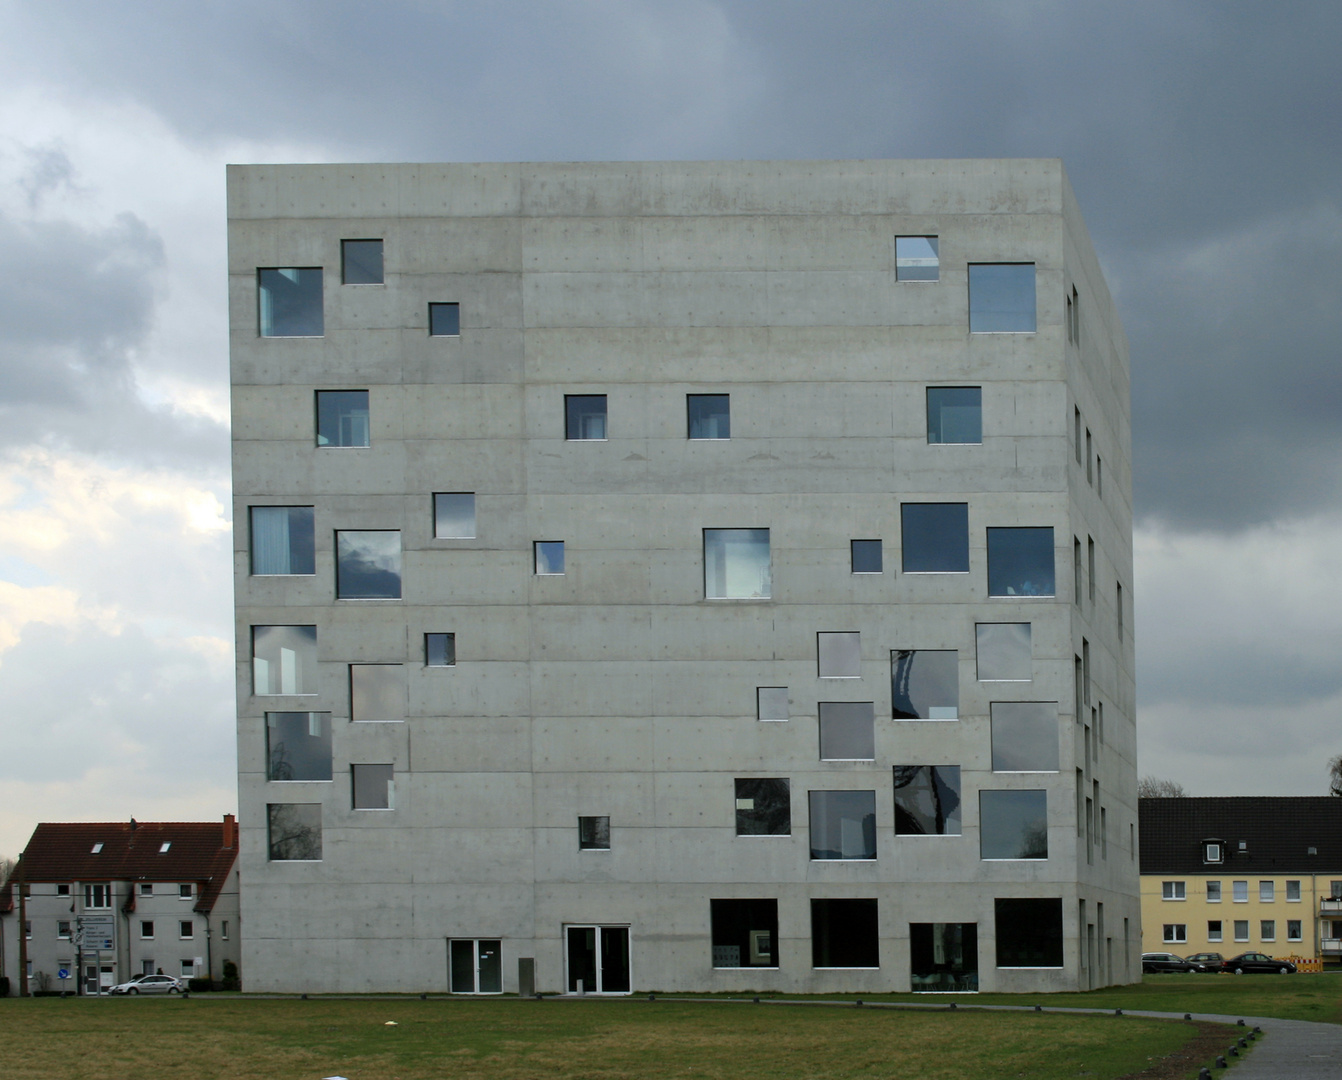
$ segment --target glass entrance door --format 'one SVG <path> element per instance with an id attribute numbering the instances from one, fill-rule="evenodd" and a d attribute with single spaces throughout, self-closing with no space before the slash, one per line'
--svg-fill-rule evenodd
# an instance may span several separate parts
<path id="1" fill-rule="evenodd" d="M 567 986 L 570 993 L 582 992 L 615 994 L 631 992 L 629 937 L 629 928 L 625 926 L 569 926 L 566 933 Z"/>
<path id="2" fill-rule="evenodd" d="M 455 939 L 449 941 L 449 972 L 451 992 L 465 994 L 493 994 L 502 993 L 501 961 L 501 941 L 496 939 Z"/>

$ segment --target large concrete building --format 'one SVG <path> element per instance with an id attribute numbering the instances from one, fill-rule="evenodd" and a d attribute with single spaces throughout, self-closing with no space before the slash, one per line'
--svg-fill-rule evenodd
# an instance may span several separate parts
<path id="1" fill-rule="evenodd" d="M 634 990 L 1063 990 L 1139 978 L 1127 344 L 1060 161 L 1013 161 L 257 166 L 229 170 L 230 258 L 244 977 L 249 990 L 518 990 L 619 993 Z"/>

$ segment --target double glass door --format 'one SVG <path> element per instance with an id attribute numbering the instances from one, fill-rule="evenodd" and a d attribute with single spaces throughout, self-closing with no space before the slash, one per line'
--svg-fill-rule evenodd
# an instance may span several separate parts
<path id="1" fill-rule="evenodd" d="M 496 939 L 473 940 L 469 939 L 454 939 L 449 942 L 449 960 L 450 992 L 465 994 L 496 994 L 502 992 L 501 941 Z"/>
<path id="2" fill-rule="evenodd" d="M 567 986 L 569 992 L 600 993 L 629 993 L 631 989 L 629 944 L 629 928 L 625 926 L 569 926 L 566 930 L 566 952 Z"/>

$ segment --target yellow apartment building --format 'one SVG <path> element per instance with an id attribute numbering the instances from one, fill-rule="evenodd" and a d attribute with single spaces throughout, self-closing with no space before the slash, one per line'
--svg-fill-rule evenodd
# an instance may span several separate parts
<path id="1" fill-rule="evenodd" d="M 1182 955 L 1215 951 L 1227 958 L 1252 950 L 1280 958 L 1296 956 L 1342 962 L 1342 797 L 1304 797 L 1151 798 L 1139 800 L 1139 839 L 1143 951 L 1167 951 Z"/>

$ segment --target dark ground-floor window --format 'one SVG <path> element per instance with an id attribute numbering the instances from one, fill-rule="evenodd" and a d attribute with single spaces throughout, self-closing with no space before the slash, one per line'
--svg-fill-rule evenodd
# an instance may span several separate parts
<path id="1" fill-rule="evenodd" d="M 712 932 L 712 965 L 716 968 L 759 967 L 778 967 L 777 936 L 777 901 L 773 899 L 714 899 L 710 901 Z"/>
<path id="2" fill-rule="evenodd" d="M 996 961 L 998 967 L 1063 967 L 1062 902 L 1061 898 L 997 898 L 995 904 Z"/>
<path id="3" fill-rule="evenodd" d="M 877 899 L 812 899 L 811 907 L 813 968 L 879 968 Z"/>

